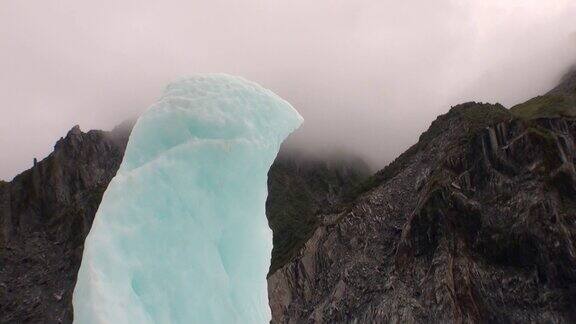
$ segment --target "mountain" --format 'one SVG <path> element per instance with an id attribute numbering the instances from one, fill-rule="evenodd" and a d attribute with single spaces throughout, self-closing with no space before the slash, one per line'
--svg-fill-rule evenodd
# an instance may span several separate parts
<path id="1" fill-rule="evenodd" d="M 273 248 L 270 272 L 274 272 L 279 266 L 284 264 L 294 255 L 310 236 L 319 224 L 318 214 L 336 207 L 344 201 L 370 174 L 368 166 L 359 158 L 345 154 L 334 155 L 330 157 L 315 157 L 292 151 L 285 151 L 280 153 L 269 172 L 268 183 L 269 194 L 266 204 L 266 211 L 270 226 L 273 232 Z"/>
<path id="2" fill-rule="evenodd" d="M 507 110 L 504 106 L 471 102 L 456 106 L 437 118 L 415 144 L 386 167 L 366 179 L 367 167 L 355 157 L 317 158 L 283 150 L 269 172 L 267 214 L 274 236 L 274 247 L 268 283 L 274 323 L 331 322 L 542 322 L 563 323 L 576 322 L 576 171 L 576 124 L 574 99 L 576 95 L 576 72 L 571 72 L 552 91 Z M 0 182 L 0 323 L 70 323 L 72 319 L 71 298 L 82 253 L 83 244 L 105 189 L 119 167 L 131 127 L 129 122 L 110 132 L 97 131 L 81 132 L 77 126 L 57 143 L 52 154 L 9 182 Z"/>
<path id="3" fill-rule="evenodd" d="M 69 131 L 66 137 L 59 140 L 54 147 L 54 152 L 28 170 L 17 176 L 9 183 L 4 183 L 0 188 L 0 323 L 70 323 L 72 319 L 71 298 L 82 255 L 83 245 L 104 192 L 120 165 L 129 134 L 129 127 L 119 127 L 111 132 L 95 131 L 83 133 L 77 125 Z"/>
<path id="4" fill-rule="evenodd" d="M 574 98 L 576 94 L 576 72 L 572 72 L 554 89 L 547 94 L 507 110 L 503 106 L 470 102 L 451 108 L 448 113 L 437 118 L 414 146 L 362 184 L 344 204 L 318 216 L 320 224 L 294 256 L 269 276 L 269 295 L 274 323 L 302 323 L 469 322 L 527 322 L 568 323 L 576 321 L 576 149 L 576 126 Z"/>
<path id="5" fill-rule="evenodd" d="M 9 182 L 0 182 L 0 323 L 72 323 L 72 294 L 81 260 L 84 241 L 88 233 L 104 192 L 119 168 L 133 123 L 127 121 L 110 132 L 94 130 L 84 133 L 77 125 L 56 143 L 52 154 Z M 337 159 L 310 158 L 297 152 L 282 150 L 269 172 L 269 197 L 267 203 L 267 214 L 274 236 L 274 247 L 272 265 L 283 264 L 294 251 L 303 244 L 317 225 L 316 214 L 322 210 L 340 203 L 343 196 L 368 176 L 368 169 L 362 161 L 354 157 L 341 155 Z"/>

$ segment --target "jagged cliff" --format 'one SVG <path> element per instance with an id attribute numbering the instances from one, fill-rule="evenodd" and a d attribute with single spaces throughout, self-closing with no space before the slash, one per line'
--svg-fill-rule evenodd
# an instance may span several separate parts
<path id="1" fill-rule="evenodd" d="M 76 125 L 66 136 L 58 141 L 52 154 L 9 182 L 0 182 L 0 323 L 70 323 L 72 319 L 72 294 L 82 255 L 83 244 L 105 189 L 120 166 L 132 124 L 127 122 L 110 132 L 98 131 L 81 132 Z M 274 249 L 272 267 L 285 261 L 290 254 L 306 240 L 317 225 L 316 215 L 320 210 L 339 203 L 342 196 L 368 175 L 368 169 L 362 162 L 351 157 L 333 160 L 303 156 L 294 152 L 282 151 L 269 171 L 269 198 L 267 202 L 267 215 L 274 234 Z"/>
<path id="2" fill-rule="evenodd" d="M 127 127 L 120 127 L 111 132 L 93 131 L 83 134 L 77 126 L 55 144 L 54 152 L 31 168 L 0 187 L 0 323 L 70 323 L 72 318 L 71 297 L 82 255 L 83 243 L 88 232 L 104 191 L 121 163 L 128 136 Z"/>
<path id="3" fill-rule="evenodd" d="M 576 74 L 570 74 L 552 93 L 565 104 L 558 110 L 557 100 L 521 105 L 510 111 L 499 105 L 468 103 L 454 107 L 446 114 L 439 117 L 421 137 L 418 143 L 362 185 L 352 200 L 337 211 L 319 216 L 321 224 L 295 256 L 269 276 L 269 296 L 274 323 L 323 323 L 356 322 L 360 323 L 405 322 L 537 322 L 556 323 L 576 321 L 576 175 L 574 170 L 576 133 L 575 106 L 569 102 L 576 91 Z"/>

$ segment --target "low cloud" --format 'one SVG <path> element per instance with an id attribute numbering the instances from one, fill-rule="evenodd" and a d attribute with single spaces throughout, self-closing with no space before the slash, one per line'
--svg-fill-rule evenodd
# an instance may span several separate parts
<path id="1" fill-rule="evenodd" d="M 554 84 L 567 67 L 576 61 L 576 4 L 570 0 L 490 0 L 324 1 L 221 1 L 152 0 L 148 1 L 91 1 L 62 0 L 45 2 L 3 1 L 0 5 L 0 99 L 0 149 L 3 153 L 0 168 L 0 178 L 7 179 L 30 167 L 33 157 L 42 158 L 50 152 L 56 140 L 77 123 L 84 129 L 109 129 L 123 120 L 141 112 L 155 100 L 169 81 L 197 72 L 226 72 L 257 81 L 291 102 L 306 119 L 305 126 L 290 139 L 290 146 L 314 150 L 346 150 L 362 155 L 375 169 L 383 166 L 410 145 L 438 114 L 463 101 L 499 102 L 509 106 L 544 92 Z"/>

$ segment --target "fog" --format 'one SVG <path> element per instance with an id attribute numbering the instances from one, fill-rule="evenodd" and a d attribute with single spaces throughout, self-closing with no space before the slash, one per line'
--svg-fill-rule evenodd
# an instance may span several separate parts
<path id="1" fill-rule="evenodd" d="M 453 105 L 466 101 L 500 102 L 508 107 L 546 91 L 576 59 L 576 1 L 572 0 L 409 0 L 405 1 L 371 0 L 306 0 L 186 1 L 175 0 L 125 1 L 111 0 L 89 1 L 70 0 L 36 1 L 5 0 L 0 2 L 0 179 L 9 180 L 18 173 L 31 167 L 33 158 L 41 159 L 51 152 L 56 141 L 77 123 L 85 131 L 92 129 L 108 129 L 147 108 L 171 80 L 199 72 L 224 72 L 243 76 L 268 87 L 293 104 L 305 118 L 305 124 L 290 140 L 289 146 L 317 152 L 341 150 L 361 155 L 374 168 L 381 168 L 415 141 L 437 115 L 445 112 Z"/>

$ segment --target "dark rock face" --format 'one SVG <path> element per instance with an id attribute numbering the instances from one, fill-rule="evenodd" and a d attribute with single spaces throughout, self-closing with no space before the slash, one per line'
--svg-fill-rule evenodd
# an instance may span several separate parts
<path id="1" fill-rule="evenodd" d="M 84 133 L 76 126 L 56 144 L 54 152 L 41 162 L 35 163 L 34 167 L 18 176 L 10 183 L 0 182 L 0 323 L 71 323 L 73 318 L 72 303 L 72 294 L 81 260 L 84 242 L 104 192 L 120 166 L 132 124 L 127 122 L 111 132 L 95 131 Z M 366 177 L 368 171 L 364 164 L 357 160 L 338 160 L 330 162 L 320 159 L 309 159 L 290 152 L 281 152 L 269 173 L 269 198 L 267 202 L 267 215 L 274 234 L 275 250 L 272 260 L 273 265 L 286 263 L 284 258 L 304 243 L 317 225 L 316 214 L 321 209 L 338 203 L 344 193 Z"/>
<path id="2" fill-rule="evenodd" d="M 269 277 L 269 297 L 275 323 L 318 323 L 349 322 L 367 323 L 400 322 L 534 322 L 560 323 L 576 321 L 576 178 L 574 167 L 576 160 L 576 120 L 568 118 L 516 119 L 501 106 L 470 103 L 455 107 L 435 121 L 418 143 L 367 182 L 366 190 L 340 211 L 320 215 L 321 223 L 296 256 Z"/>
<path id="3" fill-rule="evenodd" d="M 320 223 L 317 214 L 339 205 L 354 189 L 357 185 L 367 178 L 369 174 L 369 168 L 358 158 L 343 155 L 329 159 L 323 158 L 312 158 L 296 152 L 281 151 L 271 168 L 268 175 L 268 196 L 266 204 L 266 213 L 274 236 L 273 241 L 272 261 L 270 269 L 271 273 L 284 264 L 299 250 Z"/>
<path id="4" fill-rule="evenodd" d="M 93 131 L 83 134 L 76 125 L 63 139 L 58 141 L 52 154 L 29 170 L 19 175 L 11 182 L 0 185 L 0 323 L 69 323 L 72 319 L 72 293 L 81 259 L 84 241 L 104 191 L 116 172 L 121 162 L 129 133 L 126 127 L 121 127 L 111 132 Z"/>

